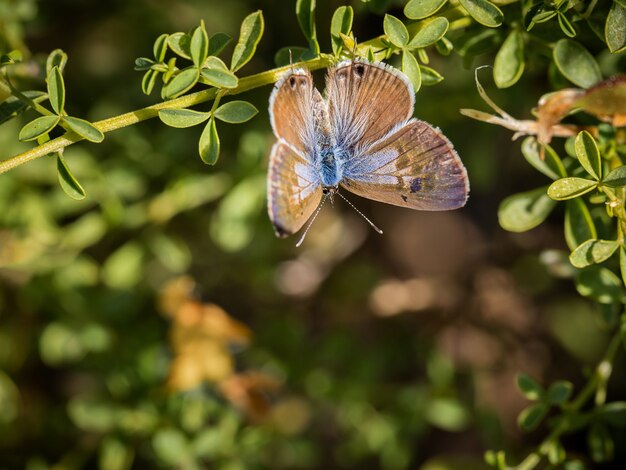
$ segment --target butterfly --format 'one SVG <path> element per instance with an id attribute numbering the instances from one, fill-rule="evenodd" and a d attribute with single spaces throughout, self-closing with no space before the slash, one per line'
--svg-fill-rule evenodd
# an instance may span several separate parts
<path id="1" fill-rule="evenodd" d="M 298 232 L 330 195 L 331 200 L 341 187 L 360 196 L 385 203 L 420 210 L 449 210 L 464 206 L 468 198 L 469 184 L 466 170 L 451 143 L 440 131 L 427 123 L 413 118 L 415 95 L 410 81 L 403 73 L 384 63 L 356 59 L 341 62 L 327 71 L 325 97 L 314 87 L 311 72 L 304 68 L 292 69 L 277 82 L 270 97 L 269 109 L 272 128 L 277 140 L 271 149 L 267 185 L 269 216 L 277 236 L 282 237 Z"/>

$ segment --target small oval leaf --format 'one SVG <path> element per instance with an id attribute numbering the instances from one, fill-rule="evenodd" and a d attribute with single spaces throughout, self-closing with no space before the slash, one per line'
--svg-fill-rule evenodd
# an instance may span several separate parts
<path id="1" fill-rule="evenodd" d="M 625 298 L 625 293 L 622 281 L 610 270 L 606 268 L 594 265 L 580 271 L 576 277 L 576 289 L 582 296 L 590 298 L 600 303 L 606 304 L 619 303 L 623 302 Z"/>
<path id="2" fill-rule="evenodd" d="M 164 86 L 162 91 L 164 98 L 171 99 L 183 94 L 192 88 L 197 83 L 199 76 L 199 70 L 195 67 L 190 67 L 183 70 Z"/>
<path id="3" fill-rule="evenodd" d="M 405 25 L 397 18 L 391 15 L 386 14 L 383 23 L 384 31 L 387 37 L 392 44 L 399 48 L 406 46 L 409 40 L 409 34 L 407 29 Z"/>
<path id="4" fill-rule="evenodd" d="M 64 116 L 62 119 L 65 124 L 74 132 L 89 141 L 97 143 L 102 142 L 104 138 L 104 134 L 97 128 L 91 123 L 83 119 L 68 116 Z"/>
<path id="5" fill-rule="evenodd" d="M 518 417 L 518 424 L 522 430 L 528 432 L 533 430 L 537 428 L 548 412 L 549 406 L 544 403 L 537 403 L 530 406 L 523 410 Z"/>
<path id="6" fill-rule="evenodd" d="M 586 48 L 574 40 L 570 39 L 561 39 L 556 44 L 553 51 L 553 58 L 555 63 L 559 70 L 568 80 L 582 88 L 589 88 L 602 79 L 600 69 L 594 57 L 588 52 Z"/>
<path id="7" fill-rule="evenodd" d="M 32 141 L 50 132 L 60 121 L 60 117 L 55 115 L 56 116 L 41 116 L 26 124 L 20 131 L 18 137 L 19 141 Z"/>
<path id="8" fill-rule="evenodd" d="M 513 232 L 524 232 L 536 227 L 544 221 L 551 212 L 557 203 L 549 198 L 546 192 L 546 187 L 542 187 L 533 190 L 512 195 L 503 200 L 500 205 L 498 211 L 498 218 L 500 226 L 506 230 Z"/>
<path id="9" fill-rule="evenodd" d="M 548 189 L 548 195 L 555 200 L 564 200 L 576 197 L 586 193 L 592 190 L 597 186 L 597 182 L 595 181 L 577 177 L 570 177 L 566 178 L 562 178 L 552 183 Z"/>
<path id="10" fill-rule="evenodd" d="M 65 87 L 63 77 L 58 67 L 59 66 L 54 66 L 51 70 L 46 79 L 47 81 L 47 90 L 50 103 L 55 113 L 60 115 L 63 111 L 65 102 Z"/>
<path id="11" fill-rule="evenodd" d="M 426 66 L 420 65 L 421 83 L 426 86 L 430 86 L 435 85 L 439 83 L 444 80 L 444 77 L 432 68 Z"/>
<path id="12" fill-rule="evenodd" d="M 207 33 L 204 25 L 204 21 L 201 21 L 201 24 L 194 31 L 191 38 L 190 47 L 190 51 L 193 63 L 199 69 L 204 62 L 208 55 L 209 41 Z"/>
<path id="13" fill-rule="evenodd" d="M 605 23 L 605 39 L 611 53 L 618 53 L 623 51 L 626 47 L 626 6 L 616 1 L 614 1 Z"/>
<path id="14" fill-rule="evenodd" d="M 332 18 L 330 31 L 332 44 L 333 54 L 338 55 L 342 49 L 343 43 L 341 36 L 341 34 L 348 35 L 352 28 L 353 16 L 353 10 L 351 6 L 341 6 L 335 10 Z"/>
<path id="15" fill-rule="evenodd" d="M 190 50 L 191 36 L 188 34 L 179 32 L 169 35 L 167 41 L 168 45 L 173 52 L 181 57 L 191 60 L 191 54 Z"/>
<path id="16" fill-rule="evenodd" d="M 261 10 L 247 16 L 241 24 L 239 40 L 234 50 L 231 61 L 231 71 L 235 72 L 245 65 L 251 59 L 255 52 L 264 30 L 264 21 Z"/>
<path id="17" fill-rule="evenodd" d="M 258 111 L 251 103 L 244 101 L 231 101 L 221 106 L 213 113 L 215 118 L 228 123 L 242 123 L 248 121 L 258 113 Z"/>
<path id="18" fill-rule="evenodd" d="M 53 67 L 57 66 L 61 73 L 63 72 L 68 59 L 67 54 L 63 50 L 59 49 L 54 49 L 49 55 L 46 61 L 46 75 L 49 75 Z"/>
<path id="19" fill-rule="evenodd" d="M 560 13 L 558 13 L 558 22 L 561 29 L 565 35 L 571 38 L 575 37 L 576 35 L 576 31 L 570 22 L 564 14 Z"/>
<path id="20" fill-rule="evenodd" d="M 159 111 L 159 117 L 166 125 L 177 128 L 184 128 L 194 126 L 200 124 L 210 118 L 211 114 L 207 112 L 203 112 L 187 109 L 163 109 Z"/>
<path id="21" fill-rule="evenodd" d="M 412 53 L 407 50 L 403 50 L 402 55 L 402 72 L 406 75 L 413 86 L 414 94 L 420 89 L 421 85 L 421 72 L 420 67 L 416 59 Z"/>
<path id="22" fill-rule="evenodd" d="M 155 58 L 157 62 L 163 62 L 165 58 L 167 50 L 168 40 L 168 34 L 162 34 L 156 39 L 153 45 L 153 53 Z"/>
<path id="23" fill-rule="evenodd" d="M 488 27 L 497 27 L 501 25 L 504 17 L 500 9 L 492 3 L 486 0 L 458 0 L 466 11 L 479 23 Z"/>
<path id="24" fill-rule="evenodd" d="M 524 42 L 522 34 L 519 31 L 513 30 L 506 39 L 497 54 L 495 59 L 493 73 L 494 80 L 498 88 L 506 88 L 511 86 L 517 82 L 523 73 L 525 64 L 524 57 Z"/>
<path id="25" fill-rule="evenodd" d="M 566 177 L 567 175 L 560 159 L 556 153 L 548 146 L 544 146 L 544 158 L 542 158 L 539 149 L 539 145 L 535 137 L 531 136 L 525 138 L 521 146 L 522 153 L 526 160 L 536 169 L 545 175 L 554 180 L 558 179 L 560 177 Z"/>
<path id="26" fill-rule="evenodd" d="M 238 79 L 226 66 L 219 58 L 210 56 L 200 74 L 209 85 L 221 88 L 235 88 L 238 84 Z"/>
<path id="27" fill-rule="evenodd" d="M 589 239 L 593 239 L 597 238 L 597 231 L 589 210 L 586 204 L 582 198 L 578 198 L 567 201 L 565 215 L 565 237 L 567 245 L 573 252 L 580 244 Z"/>
<path id="28" fill-rule="evenodd" d="M 203 131 L 199 141 L 199 153 L 203 162 L 210 165 L 214 165 L 218 161 L 220 150 L 220 145 L 219 136 L 216 128 L 215 119 L 211 118 Z"/>
<path id="29" fill-rule="evenodd" d="M 447 0 L 411 0 L 405 5 L 404 12 L 405 16 L 410 19 L 421 19 L 429 17 L 436 12 L 445 4 Z"/>
<path id="30" fill-rule="evenodd" d="M 85 199 L 86 193 L 78 181 L 71 172 L 64 159 L 61 153 L 57 153 L 57 170 L 59 182 L 61 187 L 66 194 L 73 199 L 78 200 Z"/>
<path id="31" fill-rule="evenodd" d="M 582 131 L 576 137 L 574 146 L 577 158 L 587 173 L 597 180 L 599 180 L 602 176 L 601 159 L 599 151 L 595 140 L 588 131 Z"/>
<path id="32" fill-rule="evenodd" d="M 544 390 L 542 386 L 538 383 L 531 377 L 526 374 L 521 373 L 517 375 L 516 382 L 517 386 L 524 396 L 529 400 L 535 401 L 540 399 L 544 395 Z"/>
<path id="33" fill-rule="evenodd" d="M 565 404 L 570 398 L 572 394 L 573 390 L 573 384 L 568 381 L 560 380 L 552 383 L 548 389 L 547 398 L 550 403 L 554 405 L 561 406 Z"/>
<path id="34" fill-rule="evenodd" d="M 155 85 L 159 73 L 155 70 L 148 70 L 144 75 L 142 79 L 141 88 L 142 86 L 142 92 L 147 95 L 150 95 Z"/>
<path id="35" fill-rule="evenodd" d="M 446 33 L 449 27 L 449 23 L 447 19 L 443 17 L 437 17 L 426 23 L 415 35 L 408 44 L 409 49 L 421 48 L 429 46 L 442 39 Z"/>
<path id="36" fill-rule="evenodd" d="M 209 44 L 208 53 L 209 56 L 215 56 L 219 54 L 232 40 L 231 36 L 225 33 L 219 32 L 212 34 L 209 40 Z"/>
<path id="37" fill-rule="evenodd" d="M 601 263 L 612 256 L 619 246 L 618 242 L 613 240 L 601 240 L 591 239 L 584 242 L 575 249 L 571 254 L 569 258 L 572 265 L 578 268 L 583 268 L 595 264 Z"/>

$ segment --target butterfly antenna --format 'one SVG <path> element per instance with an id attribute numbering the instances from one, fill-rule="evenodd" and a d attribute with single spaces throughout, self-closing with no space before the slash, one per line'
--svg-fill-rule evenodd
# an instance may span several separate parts
<path id="1" fill-rule="evenodd" d="M 304 240 L 308 232 L 319 213 L 322 207 L 328 198 L 328 194 L 326 194 L 323 199 L 321 203 L 319 205 L 316 211 L 312 217 L 303 234 L 298 242 L 297 241 L 296 247 L 300 247 Z"/>
<path id="2" fill-rule="evenodd" d="M 294 72 L 293 67 L 293 62 L 292 51 L 293 50 L 289 49 L 289 55 L 291 71 L 292 73 Z"/>
<path id="3" fill-rule="evenodd" d="M 383 231 L 379 228 L 367 217 L 358 209 L 344 196 L 339 192 L 335 193 L 337 194 L 346 202 L 360 215 L 364 218 L 377 233 L 382 234 L 383 234 Z"/>

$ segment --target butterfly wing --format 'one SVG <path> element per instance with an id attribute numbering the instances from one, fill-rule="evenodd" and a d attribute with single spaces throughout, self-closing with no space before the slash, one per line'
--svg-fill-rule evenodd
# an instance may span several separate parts
<path id="1" fill-rule="evenodd" d="M 359 59 L 340 63 L 328 73 L 326 87 L 330 125 L 336 140 L 336 146 L 350 154 L 354 148 L 367 147 L 380 139 L 397 126 L 409 120 L 413 114 L 414 96 L 412 85 L 402 73 L 382 62 L 370 63 Z"/>
<path id="2" fill-rule="evenodd" d="M 309 218 L 319 203 L 322 193 L 319 175 L 309 160 L 283 139 L 279 139 L 274 145 L 271 151 L 267 183 L 268 205 L 268 212 L 277 236 L 283 237 L 297 232 Z"/>
<path id="3" fill-rule="evenodd" d="M 449 210 L 464 206 L 468 197 L 469 185 L 466 170 L 451 143 L 441 132 L 422 121 L 412 119 L 368 148 L 354 154 L 345 164 L 343 187 L 361 196 L 378 201 L 419 210 Z"/>

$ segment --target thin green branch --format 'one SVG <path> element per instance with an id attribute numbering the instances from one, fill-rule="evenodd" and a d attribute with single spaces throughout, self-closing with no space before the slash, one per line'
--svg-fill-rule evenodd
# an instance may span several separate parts
<path id="1" fill-rule="evenodd" d="M 158 111 L 164 109 L 178 109 L 191 107 L 212 100 L 216 97 L 217 89 L 211 88 L 153 105 L 93 123 L 101 132 L 106 133 L 150 119 L 158 116 Z M 68 131 L 66 134 L 14 156 L 0 163 L 0 174 L 4 173 L 23 164 L 49 154 L 59 151 L 83 139 L 80 135 Z M 226 91 L 224 95 L 234 95 L 248 91 L 255 88 L 275 83 L 282 74 L 289 70 L 293 66 L 285 66 L 239 79 L 238 87 Z M 294 64 L 293 67 L 304 66 L 311 70 L 326 68 L 333 62 L 332 56 L 322 55 L 318 58 L 302 63 Z"/>

